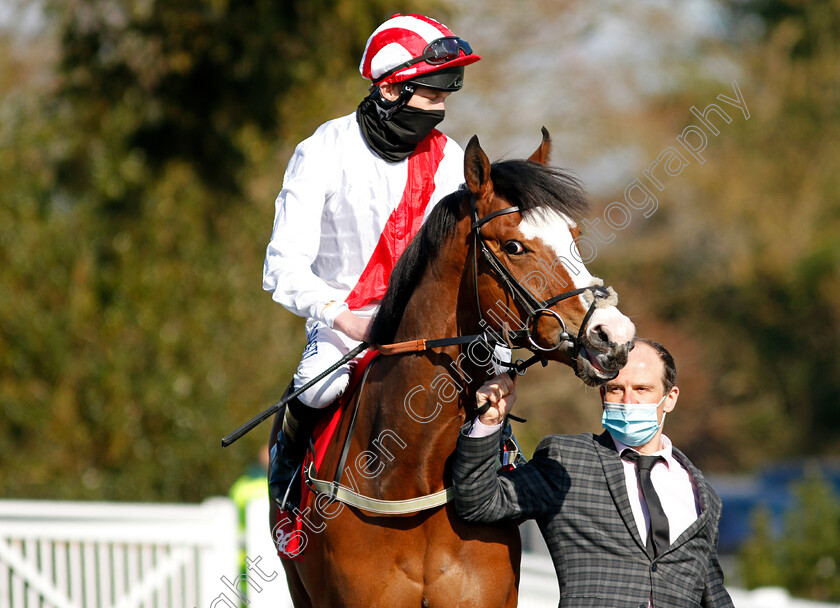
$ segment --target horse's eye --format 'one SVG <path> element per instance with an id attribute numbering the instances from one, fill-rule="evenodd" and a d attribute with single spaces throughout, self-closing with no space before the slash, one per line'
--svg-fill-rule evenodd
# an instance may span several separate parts
<path id="1" fill-rule="evenodd" d="M 525 248 L 519 241 L 512 240 L 505 243 L 505 250 L 507 254 L 512 255 L 519 255 L 525 252 Z"/>

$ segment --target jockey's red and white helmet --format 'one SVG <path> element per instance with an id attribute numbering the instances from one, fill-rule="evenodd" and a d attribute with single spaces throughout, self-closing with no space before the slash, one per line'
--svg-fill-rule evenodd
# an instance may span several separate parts
<path id="1" fill-rule="evenodd" d="M 467 42 L 458 37 L 442 23 L 425 16 L 414 14 L 406 15 L 396 14 L 377 28 L 368 39 L 359 68 L 362 76 L 376 85 L 383 83 L 397 83 L 415 79 L 424 80 L 424 76 L 435 72 L 468 65 L 480 60 L 480 56 L 474 53 Z"/>

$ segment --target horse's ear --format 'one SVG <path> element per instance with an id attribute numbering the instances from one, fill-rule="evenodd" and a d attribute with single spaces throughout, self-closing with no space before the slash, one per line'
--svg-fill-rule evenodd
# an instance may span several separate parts
<path id="1" fill-rule="evenodd" d="M 543 126 L 541 129 L 542 135 L 542 139 L 541 143 L 535 152 L 527 160 L 544 165 L 548 163 L 552 147 L 551 140 L 548 130 Z"/>
<path id="2" fill-rule="evenodd" d="M 475 134 L 470 140 L 465 151 L 464 162 L 465 181 L 470 191 L 476 200 L 484 200 L 488 198 L 492 195 L 492 182 L 490 176 L 490 163 L 488 158 L 481 148 L 477 137 Z"/>

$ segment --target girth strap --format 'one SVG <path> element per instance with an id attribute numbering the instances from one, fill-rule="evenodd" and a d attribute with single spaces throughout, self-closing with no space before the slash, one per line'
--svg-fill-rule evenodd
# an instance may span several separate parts
<path id="1" fill-rule="evenodd" d="M 312 463 L 306 470 L 305 482 L 314 492 L 326 494 L 341 502 L 368 512 L 386 515 L 398 515 L 412 513 L 441 506 L 454 499 L 454 488 L 449 487 L 435 493 L 411 499 L 397 500 L 382 500 L 364 496 L 341 484 L 315 478 L 317 471 Z"/>

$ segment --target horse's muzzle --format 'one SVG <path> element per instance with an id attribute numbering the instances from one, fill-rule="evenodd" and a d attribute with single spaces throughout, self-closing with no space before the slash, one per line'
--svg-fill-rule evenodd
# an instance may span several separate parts
<path id="1" fill-rule="evenodd" d="M 620 344 L 611 344 L 607 350 L 597 350 L 590 344 L 583 344 L 578 353 L 576 364 L 578 377 L 590 386 L 598 386 L 616 377 L 621 369 L 626 365 L 630 351 L 633 347 L 633 341 Z"/>

